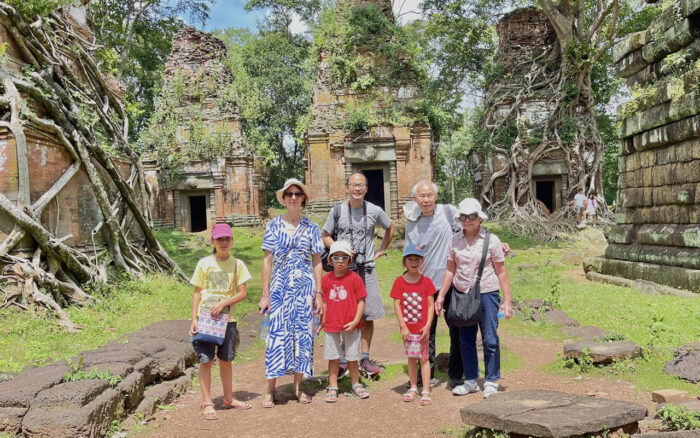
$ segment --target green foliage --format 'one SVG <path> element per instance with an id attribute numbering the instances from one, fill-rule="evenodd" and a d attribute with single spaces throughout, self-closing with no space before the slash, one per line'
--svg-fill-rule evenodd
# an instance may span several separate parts
<path id="1" fill-rule="evenodd" d="M 104 380 L 112 387 L 114 387 L 124 379 L 120 376 L 111 374 L 109 368 L 105 371 L 100 371 L 94 368 L 87 371 L 82 368 L 84 358 L 81 356 L 77 363 L 67 360 L 70 370 L 69 372 L 64 375 L 63 380 L 65 382 L 73 382 L 81 380 L 99 379 Z"/>
<path id="2" fill-rule="evenodd" d="M 126 88 L 126 99 L 127 113 L 130 119 L 130 138 L 135 139 L 146 125 L 155 109 L 155 101 L 162 83 L 162 74 L 165 61 L 170 52 L 172 37 L 183 24 L 181 16 L 189 16 L 192 22 L 203 24 L 208 19 L 209 7 L 214 0 L 93 0 L 87 5 L 95 21 L 95 35 L 99 48 L 96 53 L 103 71 L 119 78 Z"/>
<path id="3" fill-rule="evenodd" d="M 561 283 L 559 279 L 558 275 L 552 275 L 549 281 L 550 285 L 546 295 L 544 298 L 544 303 L 549 306 L 553 308 L 561 308 Z"/>
<path id="4" fill-rule="evenodd" d="M 15 8 L 15 10 L 27 20 L 31 20 L 38 15 L 39 16 L 46 16 L 57 9 L 67 4 L 71 3 L 71 0 L 5 0 L 9 5 Z"/>
<path id="5" fill-rule="evenodd" d="M 664 427 L 673 430 L 700 430 L 700 414 L 692 409 L 681 405 L 667 404 L 657 412 L 657 416 L 662 419 Z"/>
<path id="6" fill-rule="evenodd" d="M 564 368 L 573 369 L 583 374 L 588 373 L 594 366 L 593 360 L 590 354 L 590 350 L 587 346 L 582 351 L 580 357 L 576 359 L 572 358 L 562 358 L 562 365 Z"/>

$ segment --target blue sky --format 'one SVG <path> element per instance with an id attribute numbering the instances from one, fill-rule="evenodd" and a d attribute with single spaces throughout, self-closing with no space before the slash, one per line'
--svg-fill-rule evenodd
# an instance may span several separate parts
<path id="1" fill-rule="evenodd" d="M 255 29 L 257 22 L 262 20 L 265 15 L 265 11 L 259 10 L 249 12 L 243 8 L 247 0 L 217 0 L 210 10 L 210 17 L 205 26 L 204 30 L 209 31 L 231 27 L 247 27 L 251 29 Z M 184 15 L 183 19 L 188 23 L 200 28 L 200 23 L 190 23 L 190 17 Z"/>

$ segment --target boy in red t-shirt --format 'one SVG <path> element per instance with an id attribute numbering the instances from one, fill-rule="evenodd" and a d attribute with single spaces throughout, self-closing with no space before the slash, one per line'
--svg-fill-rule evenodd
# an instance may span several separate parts
<path id="1" fill-rule="evenodd" d="M 360 275 L 348 269 L 353 253 L 352 249 L 349 243 L 345 241 L 336 241 L 331 245 L 328 259 L 334 270 L 323 277 L 322 281 L 323 317 L 322 326 L 325 332 L 325 343 L 324 358 L 329 361 L 329 386 L 326 392 L 325 401 L 330 403 L 338 401 L 338 378 L 340 359 L 343 355 L 347 359 L 353 392 L 361 399 L 369 398 L 369 393 L 359 382 L 358 364 L 360 341 L 360 325 L 365 306 L 366 289 Z"/>
<path id="2" fill-rule="evenodd" d="M 408 359 L 408 368 L 410 388 L 403 396 L 404 401 L 409 402 L 414 400 L 417 394 L 417 376 L 418 360 L 420 360 L 422 376 L 424 384 L 421 400 L 421 406 L 427 406 L 432 403 L 429 384 L 430 380 L 429 347 L 428 341 L 434 312 L 434 296 L 436 289 L 431 280 L 420 272 L 424 257 L 423 251 L 414 245 L 407 245 L 404 251 L 403 263 L 407 270 L 395 280 L 390 295 L 394 300 L 395 313 L 398 320 Z"/>

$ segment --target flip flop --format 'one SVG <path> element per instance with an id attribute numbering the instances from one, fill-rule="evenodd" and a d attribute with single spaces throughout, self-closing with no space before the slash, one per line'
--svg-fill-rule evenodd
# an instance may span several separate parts
<path id="1" fill-rule="evenodd" d="M 356 383 L 358 384 L 352 385 L 352 390 L 355 395 L 361 399 L 365 399 L 369 398 L 370 394 L 364 387 L 361 383 Z"/>
<path id="2" fill-rule="evenodd" d="M 274 401 L 274 392 L 268 392 L 263 395 L 263 399 L 262 406 L 264 408 L 273 408 L 275 404 Z"/>
<path id="3" fill-rule="evenodd" d="M 407 392 L 403 394 L 403 400 L 406 402 L 410 402 L 414 401 L 417 395 L 417 388 L 410 388 Z"/>
<path id="4" fill-rule="evenodd" d="M 243 410 L 247 410 L 252 408 L 252 407 L 249 403 L 235 399 L 228 401 L 224 399 L 223 402 L 225 406 L 234 409 Z"/>
<path id="5" fill-rule="evenodd" d="M 325 402 L 329 403 L 333 403 L 337 401 L 338 397 L 338 388 L 336 387 L 331 387 L 329 386 L 326 391 L 325 398 Z"/>
<path id="6" fill-rule="evenodd" d="M 214 404 L 212 403 L 203 403 L 202 406 L 202 414 L 204 419 L 207 420 L 216 420 L 219 418 L 218 417 L 214 409 Z"/>
<path id="7" fill-rule="evenodd" d="M 420 394 L 422 395 L 421 400 L 421 406 L 429 406 L 432 404 L 432 400 L 430 392 L 426 391 L 424 391 Z"/>

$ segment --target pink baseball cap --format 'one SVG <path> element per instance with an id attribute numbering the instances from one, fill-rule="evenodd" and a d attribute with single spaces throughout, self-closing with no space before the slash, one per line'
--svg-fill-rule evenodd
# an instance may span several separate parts
<path id="1" fill-rule="evenodd" d="M 233 237 L 232 231 L 229 225 L 221 223 L 223 224 L 216 224 L 212 229 L 212 236 L 211 234 L 212 239 L 216 239 L 224 237 Z"/>

